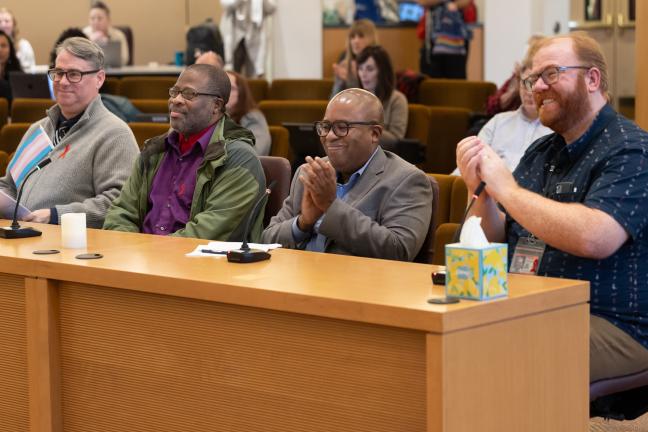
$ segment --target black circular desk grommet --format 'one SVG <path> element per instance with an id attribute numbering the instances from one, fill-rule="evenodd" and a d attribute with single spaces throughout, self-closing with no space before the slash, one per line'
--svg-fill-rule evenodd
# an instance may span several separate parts
<path id="1" fill-rule="evenodd" d="M 437 304 L 441 305 L 446 304 L 455 304 L 460 302 L 460 299 L 456 298 L 446 297 L 439 297 L 437 298 L 431 298 L 427 300 L 428 303 L 433 304 Z"/>
<path id="2" fill-rule="evenodd" d="M 86 260 L 97 259 L 103 258 L 103 255 L 98 253 L 83 253 L 85 254 L 80 254 L 75 256 L 76 259 Z"/>
<path id="3" fill-rule="evenodd" d="M 57 254 L 61 252 L 59 250 L 51 249 L 46 249 L 44 250 L 37 250 L 33 251 L 33 254 L 40 255 L 44 255 Z"/>

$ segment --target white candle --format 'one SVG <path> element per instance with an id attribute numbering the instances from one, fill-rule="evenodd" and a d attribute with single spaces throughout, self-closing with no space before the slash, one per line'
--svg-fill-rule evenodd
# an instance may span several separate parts
<path id="1" fill-rule="evenodd" d="M 62 246 L 64 248 L 87 248 L 86 213 L 68 213 L 61 216 L 61 224 Z"/>

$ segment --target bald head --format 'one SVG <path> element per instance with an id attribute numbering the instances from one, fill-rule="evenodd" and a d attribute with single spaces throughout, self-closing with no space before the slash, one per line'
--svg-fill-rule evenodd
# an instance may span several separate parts
<path id="1" fill-rule="evenodd" d="M 337 124 L 348 124 L 348 129 L 337 136 L 335 132 L 336 128 L 331 127 L 327 135 L 321 138 L 322 143 L 332 165 L 345 179 L 365 164 L 377 148 L 382 134 L 384 117 L 382 104 L 376 96 L 365 90 L 355 88 L 345 90 L 337 94 L 329 103 L 326 110 L 324 121 L 332 125 Z"/>
<path id="2" fill-rule="evenodd" d="M 340 104 L 355 107 L 355 109 L 362 118 L 363 121 L 375 121 L 382 125 L 384 122 L 384 115 L 383 106 L 380 100 L 372 93 L 366 90 L 355 88 L 350 88 L 342 91 L 335 95 L 328 105 L 327 109 L 334 104 Z"/>

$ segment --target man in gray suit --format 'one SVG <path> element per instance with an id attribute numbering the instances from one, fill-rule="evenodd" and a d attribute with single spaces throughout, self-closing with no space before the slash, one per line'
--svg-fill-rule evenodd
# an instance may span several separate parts
<path id="1" fill-rule="evenodd" d="M 378 144 L 383 130 L 383 111 L 381 101 L 369 92 L 359 89 L 348 89 L 337 94 L 329 103 L 324 120 L 315 124 L 328 158 L 310 158 L 299 168 L 292 182 L 290 195 L 277 215 L 272 218 L 262 237 L 264 242 L 279 242 L 284 247 L 379 258 L 412 261 L 420 249 L 428 230 L 432 208 L 432 190 L 429 181 L 424 173 L 391 152 L 383 150 Z"/>

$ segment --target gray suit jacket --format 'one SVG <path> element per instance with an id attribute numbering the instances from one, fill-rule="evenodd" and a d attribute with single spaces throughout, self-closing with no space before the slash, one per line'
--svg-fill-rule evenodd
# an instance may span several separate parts
<path id="1" fill-rule="evenodd" d="M 432 189 L 426 175 L 420 170 L 394 154 L 380 148 L 354 187 L 349 191 L 344 200 L 336 199 L 324 215 L 319 229 L 320 233 L 327 237 L 325 252 L 389 259 L 413 261 L 426 236 L 431 217 L 432 205 Z M 277 242 L 288 248 L 304 249 L 308 241 L 296 243 L 292 234 L 292 222 L 299 215 L 303 192 L 303 185 L 299 179 L 299 169 L 292 181 L 290 194 L 286 199 L 280 212 L 271 219 L 268 227 L 263 231 L 262 240 L 266 243 Z"/>

